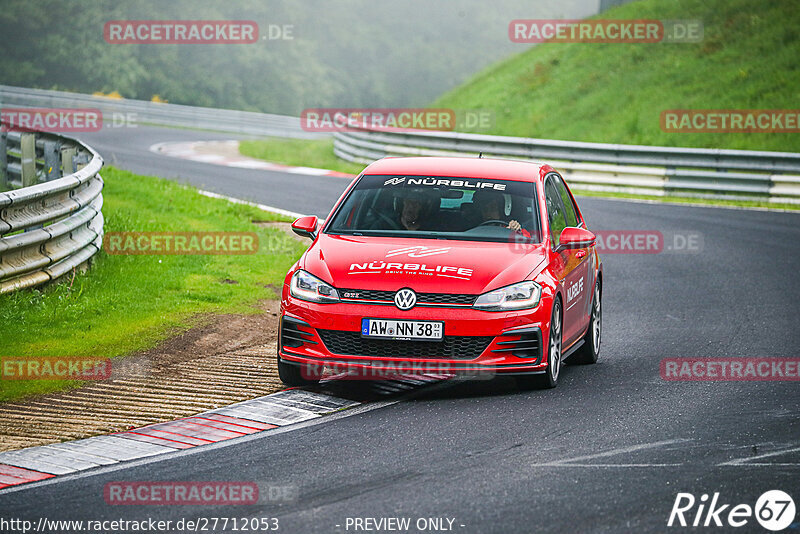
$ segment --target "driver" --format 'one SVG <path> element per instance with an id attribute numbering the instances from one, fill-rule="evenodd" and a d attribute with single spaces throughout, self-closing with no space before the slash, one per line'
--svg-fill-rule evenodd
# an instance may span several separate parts
<path id="1" fill-rule="evenodd" d="M 431 215 L 432 208 L 432 204 L 431 200 L 424 192 L 416 190 L 411 190 L 401 197 L 400 214 L 399 220 L 403 229 L 410 230 L 426 229 L 425 228 Z"/>
<path id="2" fill-rule="evenodd" d="M 473 198 L 473 202 L 479 209 L 484 224 L 490 221 L 497 221 L 506 222 L 504 211 L 505 200 L 503 194 L 495 191 L 479 190 L 474 193 Z M 511 219 L 507 224 L 506 228 L 530 238 L 530 233 L 525 230 L 517 220 Z"/>

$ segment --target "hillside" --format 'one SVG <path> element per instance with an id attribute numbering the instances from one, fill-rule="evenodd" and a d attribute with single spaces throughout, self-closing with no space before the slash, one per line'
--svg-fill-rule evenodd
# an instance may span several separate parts
<path id="1" fill-rule="evenodd" d="M 704 40 L 695 44 L 674 43 L 634 44 L 544 43 L 488 68 L 463 85 L 441 96 L 432 107 L 493 109 L 497 120 L 491 133 L 542 138 L 631 144 L 792 151 L 800 151 L 800 133 L 668 133 L 660 130 L 660 112 L 671 109 L 800 109 L 800 10 L 795 0 L 766 0 L 755 3 L 744 0 L 643 0 L 607 11 L 597 18 L 652 19 L 701 19 L 704 23 Z"/>
<path id="2" fill-rule="evenodd" d="M 90 93 L 118 91 L 123 97 L 149 100 L 156 94 L 172 103 L 297 115 L 306 107 L 397 106 L 421 106 L 462 82 L 486 66 L 514 52 L 515 46 L 505 35 L 509 20 L 532 13 L 529 0 L 496 0 L 489 11 L 482 0 L 377 2 L 370 0 L 269 0 L 232 0 L 214 2 L 190 0 L 127 0 L 3 0 L 0 14 L 0 84 Z M 253 20 L 259 25 L 261 40 L 254 44 L 109 44 L 103 39 L 104 24 L 116 20 Z M 562 0 L 539 6 L 537 15 L 551 17 L 576 17 L 595 13 L 598 0 Z M 271 28 L 291 28 L 291 38 L 269 40 Z"/>

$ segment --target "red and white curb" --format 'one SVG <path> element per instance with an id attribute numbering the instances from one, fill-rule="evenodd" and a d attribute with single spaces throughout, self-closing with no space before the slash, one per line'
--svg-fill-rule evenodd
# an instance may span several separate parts
<path id="1" fill-rule="evenodd" d="M 98 467 L 223 441 L 319 417 L 343 409 L 355 406 L 362 403 L 323 394 L 297 389 L 289 389 L 271 395 L 242 402 L 174 421 L 156 424 L 115 434 L 0 453 L 0 488 L 36 481 Z"/>
<path id="2" fill-rule="evenodd" d="M 288 166 L 247 157 L 242 155 L 231 155 L 230 152 L 238 152 L 238 141 L 201 141 L 199 142 L 170 142 L 154 144 L 148 149 L 152 152 L 163 155 L 199 162 L 238 168 L 275 171 L 296 174 L 319 176 L 327 176 L 353 179 L 354 175 L 326 169 L 307 167 Z M 222 153 L 213 153 L 217 147 L 223 148 Z"/>
<path id="3" fill-rule="evenodd" d="M 288 389 L 273 394 L 241 402 L 173 421 L 155 424 L 118 433 L 0 453 L 0 489 L 92 469 L 175 452 L 280 428 L 315 419 L 366 403 L 302 389 Z M 372 392 L 381 395 L 392 395 L 449 378 L 444 375 L 406 375 L 399 379 L 376 382 L 372 385 Z M 333 377 L 324 383 L 344 382 Z"/>

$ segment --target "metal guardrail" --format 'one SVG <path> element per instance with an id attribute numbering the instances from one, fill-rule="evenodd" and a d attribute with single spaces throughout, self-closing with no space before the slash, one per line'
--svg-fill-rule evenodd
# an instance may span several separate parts
<path id="1" fill-rule="evenodd" d="M 100 109 L 106 126 L 113 126 L 115 119 L 121 123 L 149 124 L 173 127 L 181 127 L 242 134 L 299 138 L 315 138 L 330 137 L 330 135 L 304 131 L 301 127 L 300 118 L 281 115 L 180 105 L 137 100 L 119 99 L 74 93 L 7 86 L 0 84 L 0 105 L 7 107 L 40 108 L 87 108 Z"/>
<path id="2" fill-rule="evenodd" d="M 476 156 L 481 152 L 485 155 L 516 159 L 544 161 L 558 169 L 572 186 L 581 189 L 600 191 L 618 191 L 657 196 L 667 195 L 731 199 L 758 199 L 773 202 L 800 203 L 800 153 L 681 148 L 575 142 L 435 131 L 397 131 L 355 129 L 334 134 L 334 153 L 342 159 L 365 164 L 387 156 L 439 156 L 443 155 Z"/>
<path id="3" fill-rule="evenodd" d="M 68 137 L 38 133 L 0 132 L 0 294 L 38 285 L 54 280 L 87 263 L 101 247 L 103 235 L 102 195 L 103 181 L 99 173 L 104 161 L 92 148 Z"/>
<path id="4" fill-rule="evenodd" d="M 0 294 L 38 285 L 55 279 L 88 262 L 101 247 L 103 235 L 102 194 L 103 182 L 99 172 L 103 164 L 102 158 L 90 147 L 68 137 L 50 134 L 2 132 L 0 136 Z M 118 121 L 126 126 L 147 124 L 191 128 L 251 135 L 303 138 L 323 138 L 331 135 L 304 131 L 297 117 L 231 110 L 187 106 L 0 85 L 0 108 L 96 109 L 102 113 L 105 128 L 114 127 Z"/>

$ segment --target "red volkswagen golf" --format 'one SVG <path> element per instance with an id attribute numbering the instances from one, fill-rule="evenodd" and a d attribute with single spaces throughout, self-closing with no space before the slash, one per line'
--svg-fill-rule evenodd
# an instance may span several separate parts
<path id="1" fill-rule="evenodd" d="M 282 293 L 278 364 L 281 379 L 290 386 L 305 385 L 319 380 L 323 367 L 368 373 L 501 373 L 515 376 L 521 387 L 556 387 L 563 360 L 592 364 L 597 360 L 601 335 L 602 264 L 595 248 L 595 235 L 588 230 L 572 194 L 560 175 L 550 166 L 502 159 L 432 158 L 387 158 L 371 164 L 344 192 L 325 223 L 312 216 L 295 220 L 293 231 L 314 241 L 286 276 Z"/>

